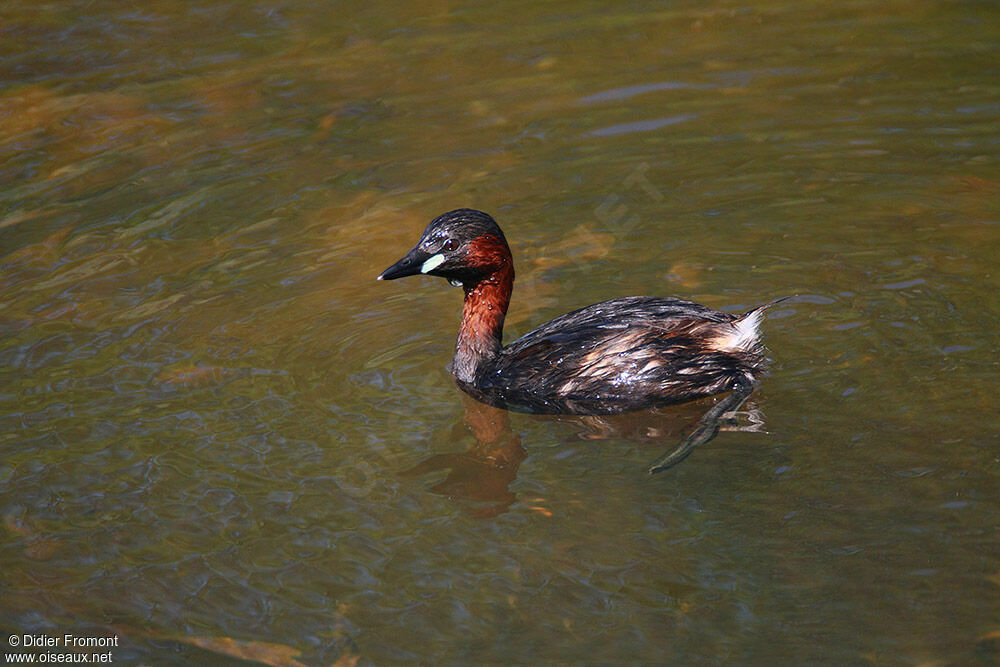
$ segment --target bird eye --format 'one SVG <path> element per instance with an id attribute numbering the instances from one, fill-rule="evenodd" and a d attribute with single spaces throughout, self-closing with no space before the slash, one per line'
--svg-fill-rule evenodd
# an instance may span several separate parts
<path id="1" fill-rule="evenodd" d="M 443 247 L 444 251 L 454 251 L 458 244 L 454 239 L 449 239 L 444 243 Z"/>

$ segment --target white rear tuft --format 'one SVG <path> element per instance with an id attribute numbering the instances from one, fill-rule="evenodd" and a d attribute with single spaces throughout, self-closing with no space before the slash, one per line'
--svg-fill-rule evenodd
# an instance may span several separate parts
<path id="1" fill-rule="evenodd" d="M 732 337 L 732 347 L 736 349 L 745 350 L 749 350 L 758 343 L 760 335 L 759 327 L 763 317 L 763 308 L 759 308 L 751 311 L 735 322 L 735 331 Z"/>
<path id="2" fill-rule="evenodd" d="M 760 325 L 767 308 L 785 299 L 782 298 L 752 309 L 732 322 L 725 332 L 715 338 L 714 342 L 720 351 L 729 352 L 751 352 L 760 342 Z"/>

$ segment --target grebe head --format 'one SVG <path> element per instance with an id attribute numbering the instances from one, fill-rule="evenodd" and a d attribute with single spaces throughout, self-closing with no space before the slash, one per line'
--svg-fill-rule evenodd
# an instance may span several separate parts
<path id="1" fill-rule="evenodd" d="M 443 277 L 455 283 L 474 284 L 511 264 L 510 253 L 504 235 L 492 217 L 485 213 L 474 209 L 457 209 L 438 216 L 427 226 L 416 246 L 401 259 L 381 273 L 377 280 L 391 280 L 412 275 L 425 274 Z"/>

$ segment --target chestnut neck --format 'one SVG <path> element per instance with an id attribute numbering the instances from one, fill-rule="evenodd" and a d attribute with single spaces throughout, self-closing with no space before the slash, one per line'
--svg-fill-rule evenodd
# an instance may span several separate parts
<path id="1" fill-rule="evenodd" d="M 497 244 L 487 250 L 496 253 L 492 258 L 495 268 L 493 272 L 475 282 L 470 281 L 463 284 L 465 294 L 462 318 L 452 368 L 453 375 L 461 382 L 475 385 L 478 379 L 496 361 L 502 347 L 502 330 L 514 282 L 514 270 L 510 254 L 505 244 Z"/>

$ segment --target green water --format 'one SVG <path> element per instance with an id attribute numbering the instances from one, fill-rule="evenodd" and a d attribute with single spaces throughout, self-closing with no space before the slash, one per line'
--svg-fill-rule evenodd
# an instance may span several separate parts
<path id="1" fill-rule="evenodd" d="M 117 636 L 114 661 L 129 664 L 213 664 L 253 658 L 272 664 L 517 663 L 820 664 L 994 664 L 1000 657 L 1000 12 L 994 2 L 796 2 L 457 4 L 172 1 L 32 3 L 8 0 L 0 12 L 0 645 L 12 634 Z M 431 217 L 462 205 L 492 212 L 511 241 L 518 273 L 506 339 L 567 310 L 627 294 L 676 295 L 731 311 L 791 294 L 764 324 L 774 365 L 748 407 L 764 414 L 765 432 L 725 431 L 674 470 L 649 478 L 645 467 L 696 423 L 711 401 L 607 420 L 559 419 L 487 411 L 463 397 L 448 375 L 461 293 L 430 277 L 380 284 L 373 278 L 408 249 Z"/>

